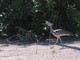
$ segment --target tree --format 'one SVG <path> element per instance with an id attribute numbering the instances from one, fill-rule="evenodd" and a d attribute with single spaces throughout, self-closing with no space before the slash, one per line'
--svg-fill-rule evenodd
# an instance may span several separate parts
<path id="1" fill-rule="evenodd" d="M 71 32 L 76 33 L 76 31 L 79 31 L 80 27 L 79 28 L 80 24 L 80 19 L 79 21 L 80 17 L 79 18 L 80 14 L 80 7 L 79 9 L 80 3 L 79 5 L 80 0 L 10 0 L 4 1 L 6 0 L 0 0 L 0 15 L 3 15 L 0 17 L 0 21 L 5 25 L 8 26 L 8 29 L 7 29 L 10 34 L 11 32 L 16 30 L 14 30 L 15 28 L 15 26 L 19 26 L 26 29 L 27 30 L 33 30 L 35 32 L 37 33 L 35 34 L 42 35 L 43 32 L 44 34 L 44 30 L 43 29 L 45 25 L 44 24 L 46 20 L 47 20 L 53 23 L 54 25 L 53 24 L 54 28 L 53 26 L 54 29 L 59 28 L 60 28 L 71 31 Z"/>

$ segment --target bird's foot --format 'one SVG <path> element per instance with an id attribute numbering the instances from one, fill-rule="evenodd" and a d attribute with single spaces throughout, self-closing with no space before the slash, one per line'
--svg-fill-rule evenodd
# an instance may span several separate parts
<path id="1" fill-rule="evenodd" d="M 52 51 L 52 54 L 57 53 L 56 51 Z"/>
<path id="2" fill-rule="evenodd" d="M 49 47 L 52 49 L 54 47 Z"/>
<path id="3" fill-rule="evenodd" d="M 49 48 L 53 49 L 55 47 L 53 46 Z"/>
<path id="4" fill-rule="evenodd" d="M 64 49 L 63 45 L 60 49 Z"/>

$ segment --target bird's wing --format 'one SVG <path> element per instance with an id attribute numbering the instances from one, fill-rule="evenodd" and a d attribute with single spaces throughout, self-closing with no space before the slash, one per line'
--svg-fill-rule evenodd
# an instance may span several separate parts
<path id="1" fill-rule="evenodd" d="M 56 29 L 52 31 L 56 32 L 59 31 L 64 31 L 61 29 Z"/>
<path id="2" fill-rule="evenodd" d="M 55 35 L 67 36 L 71 36 L 74 35 L 70 32 L 62 29 L 55 29 L 57 30 L 53 30 Z"/>

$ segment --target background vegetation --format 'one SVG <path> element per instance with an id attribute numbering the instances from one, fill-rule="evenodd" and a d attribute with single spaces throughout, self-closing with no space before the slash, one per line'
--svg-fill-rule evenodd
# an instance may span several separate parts
<path id="1" fill-rule="evenodd" d="M 6 31 L 9 35 L 13 35 L 17 33 L 16 32 L 15 26 L 19 26 L 26 29 L 26 30 L 30 30 L 34 31 L 37 35 L 41 35 L 44 31 L 45 32 L 43 29 L 45 25 L 44 24 L 46 20 L 52 22 L 53 24 L 53 29 L 61 28 L 69 31 L 75 34 L 79 34 L 80 30 L 80 0 L 0 0 L 0 23 L 3 23 L 4 30 L 2 31 Z M 6 27 L 8 28 L 5 28 Z"/>

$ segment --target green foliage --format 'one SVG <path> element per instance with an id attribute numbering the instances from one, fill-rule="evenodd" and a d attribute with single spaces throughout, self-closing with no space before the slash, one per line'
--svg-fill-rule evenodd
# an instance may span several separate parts
<path id="1" fill-rule="evenodd" d="M 6 0 L 0 0 L 0 15 L 3 15 L 1 16 L 0 17 L 0 23 L 1 21 L 4 25 L 8 26 L 8 29 L 7 29 L 9 33 L 12 33 L 14 30 L 15 26 L 19 26 L 26 29 L 27 30 L 34 30 L 32 31 L 36 32 L 36 34 L 40 35 L 44 32 L 43 27 L 44 29 L 44 25 L 43 22 L 44 24 L 46 20 L 47 20 L 53 23 L 53 27 L 54 29 L 59 28 L 65 29 L 70 31 L 74 33 L 75 33 L 80 30 L 80 7 L 79 9 L 80 5 L 80 0 L 10 0 L 4 1 Z"/>

